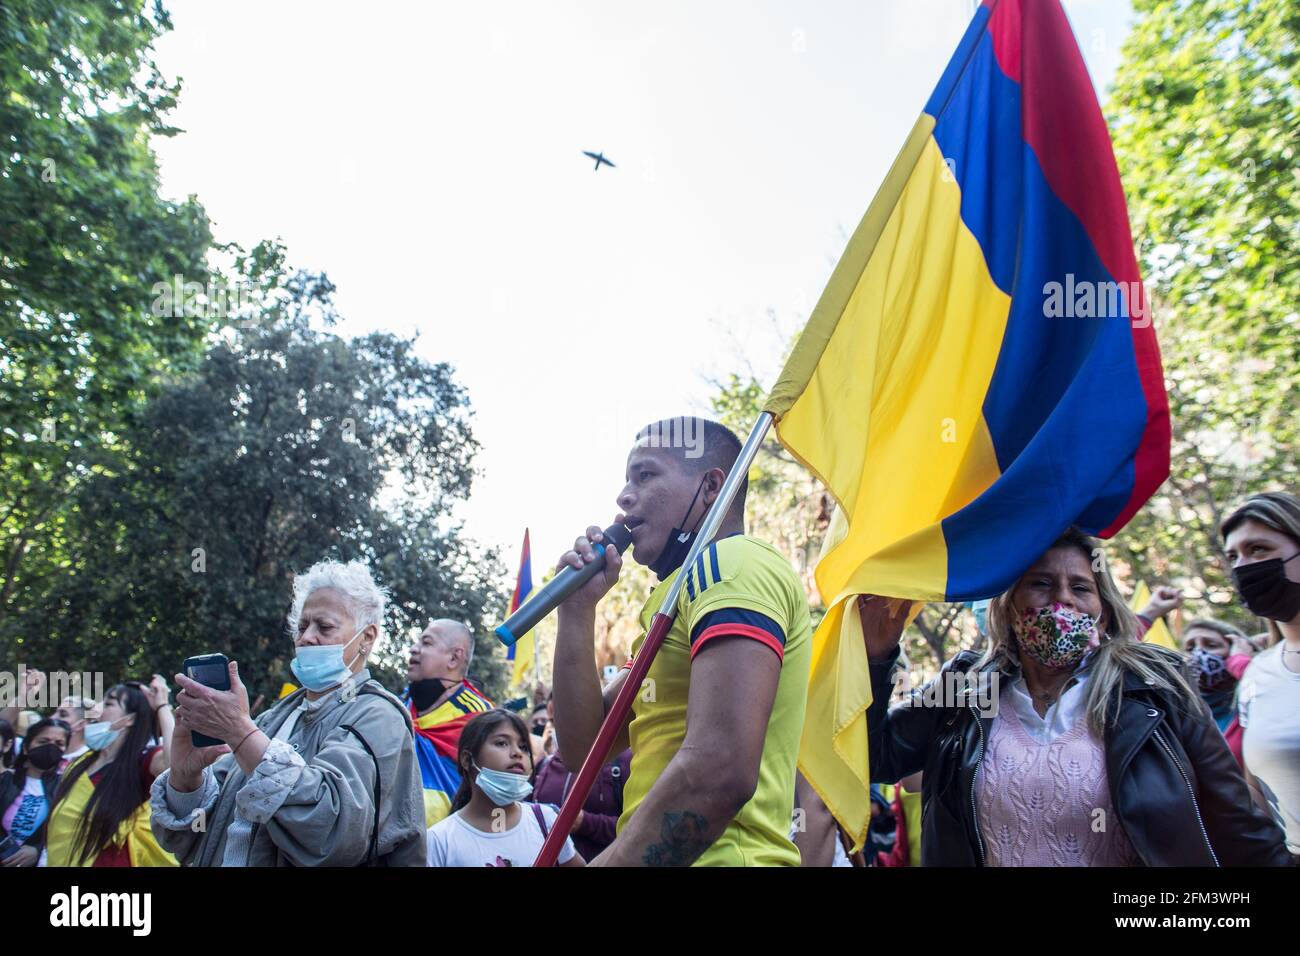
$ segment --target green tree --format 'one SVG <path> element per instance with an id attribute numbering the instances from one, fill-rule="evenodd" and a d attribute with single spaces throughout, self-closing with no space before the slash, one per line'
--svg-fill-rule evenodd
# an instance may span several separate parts
<path id="1" fill-rule="evenodd" d="M 195 313 L 158 314 L 155 285 L 179 275 L 192 282 L 207 283 L 208 220 L 195 199 L 175 204 L 161 198 L 150 137 L 173 133 L 164 121 L 179 88 L 163 80 L 152 59 L 152 42 L 170 26 L 166 12 L 156 3 L 148 15 L 139 0 L 8 0 L 0 6 L 0 255 L 0 620 L 10 613 L 18 585 L 59 573 L 67 512 L 79 484 L 119 452 L 122 425 L 168 369 L 188 367 L 201 356 L 210 321 Z"/>
<path id="2" fill-rule="evenodd" d="M 1300 366 L 1300 38 L 1300 7 L 1292 0 L 1134 0 L 1135 24 L 1126 42 L 1107 108 L 1140 259 L 1155 306 L 1173 422 L 1171 479 L 1118 537 L 1116 558 L 1129 563 L 1136 578 L 1185 584 L 1191 596 L 1190 612 L 1218 614 L 1248 625 L 1252 619 L 1234 600 L 1217 533 L 1219 522 L 1243 494 L 1274 488 L 1297 490 L 1297 370 Z"/>
<path id="3" fill-rule="evenodd" d="M 197 372 L 178 377 L 129 421 L 120 462 L 84 481 L 66 527 L 66 562 L 50 587 L 20 589 L 21 605 L 0 627 L 0 647 L 29 665 L 106 672 L 109 678 L 175 672 L 185 656 L 218 650 L 239 660 L 245 681 L 257 692 L 273 695 L 290 675 L 293 650 L 287 624 L 293 574 L 324 558 L 364 560 L 392 596 L 385 627 L 389 640 L 372 660 L 392 690 L 402 686 L 409 637 L 434 616 L 463 619 L 478 635 L 475 675 L 496 694 L 504 677 L 483 617 L 495 614 L 506 600 L 494 554 L 478 555 L 449 518 L 450 508 L 469 494 L 477 445 L 470 429 L 468 400 L 446 364 L 429 364 L 415 354 L 412 342 L 381 333 L 346 341 L 321 328 L 333 323 L 332 287 L 324 276 L 286 271 L 282 249 L 264 244 L 238 262 L 242 282 L 260 294 L 237 330 L 210 349 Z"/>

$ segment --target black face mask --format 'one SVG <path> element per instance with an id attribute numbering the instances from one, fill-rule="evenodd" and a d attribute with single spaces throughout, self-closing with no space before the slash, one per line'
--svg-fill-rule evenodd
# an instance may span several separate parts
<path id="1" fill-rule="evenodd" d="M 1293 582 L 1286 577 L 1284 565 L 1300 555 L 1298 552 L 1285 560 L 1277 558 L 1236 567 L 1232 573 L 1235 586 L 1244 603 L 1256 615 L 1276 621 L 1291 621 L 1300 611 L 1300 582 Z"/>
<path id="2" fill-rule="evenodd" d="M 685 531 L 679 526 L 672 530 L 662 551 L 655 561 L 648 565 L 661 581 L 681 567 L 689 553 L 693 539 L 704 516 L 703 514 L 689 533 Z M 702 490 L 705 479 L 702 478 L 695 494 L 682 519 L 681 524 L 685 524 Z"/>
<path id="3" fill-rule="evenodd" d="M 458 681 L 435 678 L 425 678 L 411 683 L 409 689 L 411 699 L 418 711 L 423 711 L 432 706 L 446 691 L 450 687 L 456 685 Z"/>
<path id="4" fill-rule="evenodd" d="M 27 761 L 37 770 L 43 773 L 49 770 L 58 764 L 62 757 L 62 750 L 55 744 L 42 744 L 31 749 L 27 754 Z"/>
<path id="5" fill-rule="evenodd" d="M 871 818 L 868 829 L 868 845 L 873 853 L 891 853 L 895 845 L 897 836 L 897 827 L 896 820 L 893 814 L 883 812 Z"/>

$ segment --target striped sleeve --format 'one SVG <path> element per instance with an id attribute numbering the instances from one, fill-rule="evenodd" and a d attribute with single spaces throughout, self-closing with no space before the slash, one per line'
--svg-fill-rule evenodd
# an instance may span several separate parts
<path id="1" fill-rule="evenodd" d="M 707 642 L 717 637 L 736 636 L 753 639 L 770 647 L 783 661 L 786 636 L 784 631 L 776 621 L 764 614 L 751 610 L 735 607 L 723 607 L 709 612 L 701 616 L 691 629 L 691 649 L 690 654 L 692 661 Z"/>

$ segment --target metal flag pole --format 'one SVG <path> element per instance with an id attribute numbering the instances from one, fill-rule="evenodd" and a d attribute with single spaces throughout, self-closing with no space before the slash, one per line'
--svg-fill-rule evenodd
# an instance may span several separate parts
<path id="1" fill-rule="evenodd" d="M 553 866 L 578 814 L 581 809 L 619 731 L 625 723 L 635 696 L 639 692 L 655 656 L 671 628 L 686 575 L 680 572 L 673 581 L 624 682 L 605 717 L 598 734 L 534 863 L 537 868 Z M 770 412 L 762 412 L 759 417 L 692 543 L 682 567 L 689 568 L 713 539 L 751 466 L 774 419 Z"/>

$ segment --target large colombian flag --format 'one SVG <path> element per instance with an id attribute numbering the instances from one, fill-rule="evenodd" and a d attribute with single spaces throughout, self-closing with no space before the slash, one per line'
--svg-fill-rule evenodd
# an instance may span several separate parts
<path id="1" fill-rule="evenodd" d="M 817 630 L 800 767 L 859 845 L 869 818 L 865 711 L 871 698 L 859 616 L 844 610 L 862 593 L 925 601 L 970 601 L 1002 592 L 1071 522 L 1106 537 L 1122 527 L 1167 476 L 1169 424 L 1159 354 L 1133 251 L 1125 201 L 1107 130 L 1083 61 L 1058 0 L 984 0 L 873 203 L 853 236 L 768 400 L 782 443 L 825 482 L 839 504 L 815 577 L 829 612 Z"/>
<path id="2" fill-rule="evenodd" d="M 507 651 L 507 659 L 512 662 L 512 684 L 517 685 L 521 683 L 526 672 L 533 662 L 535 638 L 531 630 L 509 645 Z M 532 582 L 529 532 L 526 528 L 519 569 L 515 586 L 510 602 L 507 617 L 514 613 L 526 600 L 533 588 Z"/>

